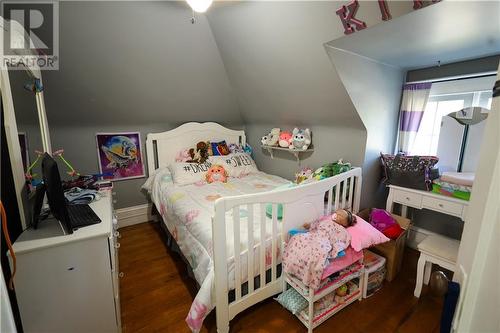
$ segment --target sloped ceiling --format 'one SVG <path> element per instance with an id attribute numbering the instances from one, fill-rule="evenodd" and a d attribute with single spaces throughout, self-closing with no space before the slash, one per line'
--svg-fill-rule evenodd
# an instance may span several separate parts
<path id="1" fill-rule="evenodd" d="M 208 13 L 208 18 L 230 80 L 238 99 L 244 123 L 307 124 L 339 124 L 343 126 L 362 127 L 362 123 L 325 51 L 324 43 L 343 36 L 343 27 L 335 11 L 346 1 L 270 2 L 257 1 L 226 4 L 216 4 Z M 377 2 L 361 2 L 357 15 L 370 26 L 380 22 L 380 13 Z M 412 7 L 409 3 L 396 3 L 391 8 L 396 15 Z"/>
<path id="2" fill-rule="evenodd" d="M 191 12 L 185 2 L 169 1 L 111 1 L 107 2 L 93 1 L 61 1 L 60 6 L 60 71 L 43 71 L 48 119 L 51 126 L 72 124 L 113 125 L 169 123 L 173 125 L 188 121 L 220 121 L 225 124 L 241 124 L 242 120 L 221 59 L 206 18 L 200 15 L 196 24 L 190 24 Z M 22 90 L 22 86 L 26 76 L 22 73 L 12 73 L 16 111 L 19 121 L 24 123 L 37 122 L 33 99 L 28 98 L 31 94 Z"/>
<path id="3" fill-rule="evenodd" d="M 394 18 L 390 21 L 342 38 L 332 41 L 329 45 L 371 58 L 380 62 L 407 69 L 411 69 L 437 65 L 438 61 L 443 64 L 488 56 L 500 53 L 500 1 L 443 1 L 437 4 L 428 6 L 403 17 Z"/>

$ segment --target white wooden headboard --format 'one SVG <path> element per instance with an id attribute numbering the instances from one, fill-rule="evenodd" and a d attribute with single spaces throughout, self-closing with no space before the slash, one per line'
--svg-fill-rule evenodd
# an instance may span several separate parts
<path id="1" fill-rule="evenodd" d="M 169 131 L 158 133 L 148 133 L 146 141 L 146 150 L 149 176 L 155 170 L 161 167 L 165 167 L 174 162 L 177 155 L 180 150 L 193 147 L 200 141 L 220 141 L 225 140 L 228 144 L 233 143 L 238 143 L 242 145 L 246 145 L 246 138 L 244 130 L 233 130 L 226 128 L 219 124 L 212 122 L 199 123 L 197 122 L 189 122 Z"/>

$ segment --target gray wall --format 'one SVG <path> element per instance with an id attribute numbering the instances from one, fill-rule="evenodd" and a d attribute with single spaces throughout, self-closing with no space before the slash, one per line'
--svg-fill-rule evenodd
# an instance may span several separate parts
<path id="1" fill-rule="evenodd" d="M 383 64 L 333 47 L 336 42 L 332 42 L 325 46 L 355 107 L 359 114 L 367 131 L 366 150 L 363 163 L 363 176 L 364 182 L 362 198 L 362 206 L 367 207 L 385 207 L 386 189 L 381 183 L 380 153 L 393 153 L 397 131 L 397 125 L 404 73 L 401 69 Z"/>
<path id="2" fill-rule="evenodd" d="M 96 132 L 135 130 L 141 132 L 143 147 L 146 133 L 168 130 L 188 121 L 217 121 L 231 127 L 242 127 L 243 122 L 223 64 L 206 18 L 200 15 L 196 24 L 190 24 L 191 11 L 184 2 L 157 1 L 149 2 L 78 2 L 66 1 L 60 3 L 60 71 L 44 71 L 45 98 L 53 148 L 65 148 L 65 155 L 78 170 L 84 173 L 94 173 L 98 171 L 97 155 L 94 136 Z M 21 72 L 11 72 L 14 99 L 19 127 L 27 132 L 31 150 L 41 148 L 33 95 L 22 88 L 27 76 Z M 145 178 L 115 182 L 118 200 L 116 208 L 146 203 L 146 197 L 139 191 Z"/>
<path id="3" fill-rule="evenodd" d="M 349 161 L 354 165 L 365 167 L 365 152 L 367 148 L 366 124 L 357 105 L 351 99 L 338 72 L 332 64 L 324 47 L 325 42 L 344 36 L 342 25 L 335 12 L 344 2 L 248 2 L 215 6 L 207 15 L 230 80 L 238 100 L 250 142 L 255 147 L 260 146 L 260 136 L 268 133 L 272 127 L 291 128 L 295 126 L 312 128 L 315 152 L 305 155 L 300 166 L 289 153 L 277 153 L 274 159 L 270 159 L 269 154 L 259 148 L 255 150 L 257 163 L 264 171 L 291 178 L 300 167 L 307 166 L 315 168 L 325 163 L 342 158 Z M 380 23 L 380 14 L 377 2 L 362 2 L 357 15 L 363 18 L 369 26 Z M 370 185 L 362 192 L 369 193 L 380 176 L 371 170 L 365 183 Z M 391 4 L 395 16 L 408 11 L 410 6 L 398 2 Z M 390 119 L 391 129 L 384 139 L 384 147 L 391 146 L 394 139 L 394 119 Z M 373 205 L 374 195 L 364 195 L 362 205 Z M 386 118 L 394 115 L 396 109 L 391 105 Z M 399 92 L 403 76 L 399 76 Z M 393 104 L 399 104 L 398 95 Z M 373 165 L 373 152 L 369 160 Z"/>

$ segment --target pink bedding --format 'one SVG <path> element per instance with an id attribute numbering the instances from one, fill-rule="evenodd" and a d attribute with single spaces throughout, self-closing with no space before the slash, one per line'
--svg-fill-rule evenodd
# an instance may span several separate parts
<path id="1" fill-rule="evenodd" d="M 347 267 L 355 262 L 359 260 L 363 257 L 363 251 L 356 251 L 349 246 L 345 251 L 345 255 L 341 257 L 337 257 L 336 259 L 332 260 L 330 264 L 324 268 L 323 273 L 321 277 L 322 280 L 326 278 L 332 274 L 337 272 Z"/>
<path id="2" fill-rule="evenodd" d="M 346 249 L 349 245 L 351 237 L 345 228 L 335 222 L 330 218 L 312 222 L 309 232 L 296 235 L 289 240 L 284 252 L 283 259 L 283 267 L 285 272 L 298 278 L 306 285 L 314 289 L 319 287 L 326 260 L 328 258 L 336 258 L 339 252 Z"/>

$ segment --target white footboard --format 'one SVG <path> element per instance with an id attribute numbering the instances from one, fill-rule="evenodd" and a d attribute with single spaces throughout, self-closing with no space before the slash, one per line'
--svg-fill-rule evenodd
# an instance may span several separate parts
<path id="1" fill-rule="evenodd" d="M 237 314 L 249 307 L 265 299 L 282 291 L 284 287 L 284 282 L 278 268 L 280 260 L 279 255 L 283 253 L 287 233 L 290 229 L 302 226 L 305 222 L 310 222 L 339 208 L 346 208 L 358 213 L 361 190 L 361 168 L 355 168 L 347 172 L 320 181 L 283 190 L 221 198 L 216 201 L 213 222 L 213 254 L 215 273 L 215 285 L 217 328 L 218 332 L 229 332 L 229 321 Z M 230 259 L 226 249 L 227 245 L 226 227 L 228 223 L 232 225 L 234 244 L 234 255 Z M 240 239 L 240 210 L 242 206 L 247 211 L 246 222 L 247 239 Z M 266 258 L 266 229 L 272 232 L 270 255 Z M 258 238 L 254 237 L 254 221 L 259 221 L 260 233 Z M 228 262 L 234 263 L 234 279 L 229 277 Z M 266 218 L 266 208 L 268 204 L 272 204 L 272 219 Z M 230 286 L 234 286 L 234 301 L 229 302 L 228 294 Z M 281 222 L 278 217 L 279 204 L 283 206 Z M 226 213 L 232 210 L 233 219 L 227 219 Z M 244 282 L 248 292 L 242 294 L 242 286 Z M 266 279 L 266 270 L 270 270 L 271 279 Z M 254 276 L 259 276 L 258 285 L 254 283 Z M 245 241 L 246 245 L 242 251 L 240 241 Z M 245 254 L 246 263 L 240 259 Z M 256 265 L 258 274 L 254 274 Z M 256 210 L 260 212 L 257 217 Z M 271 227 L 267 226 L 271 222 Z"/>

